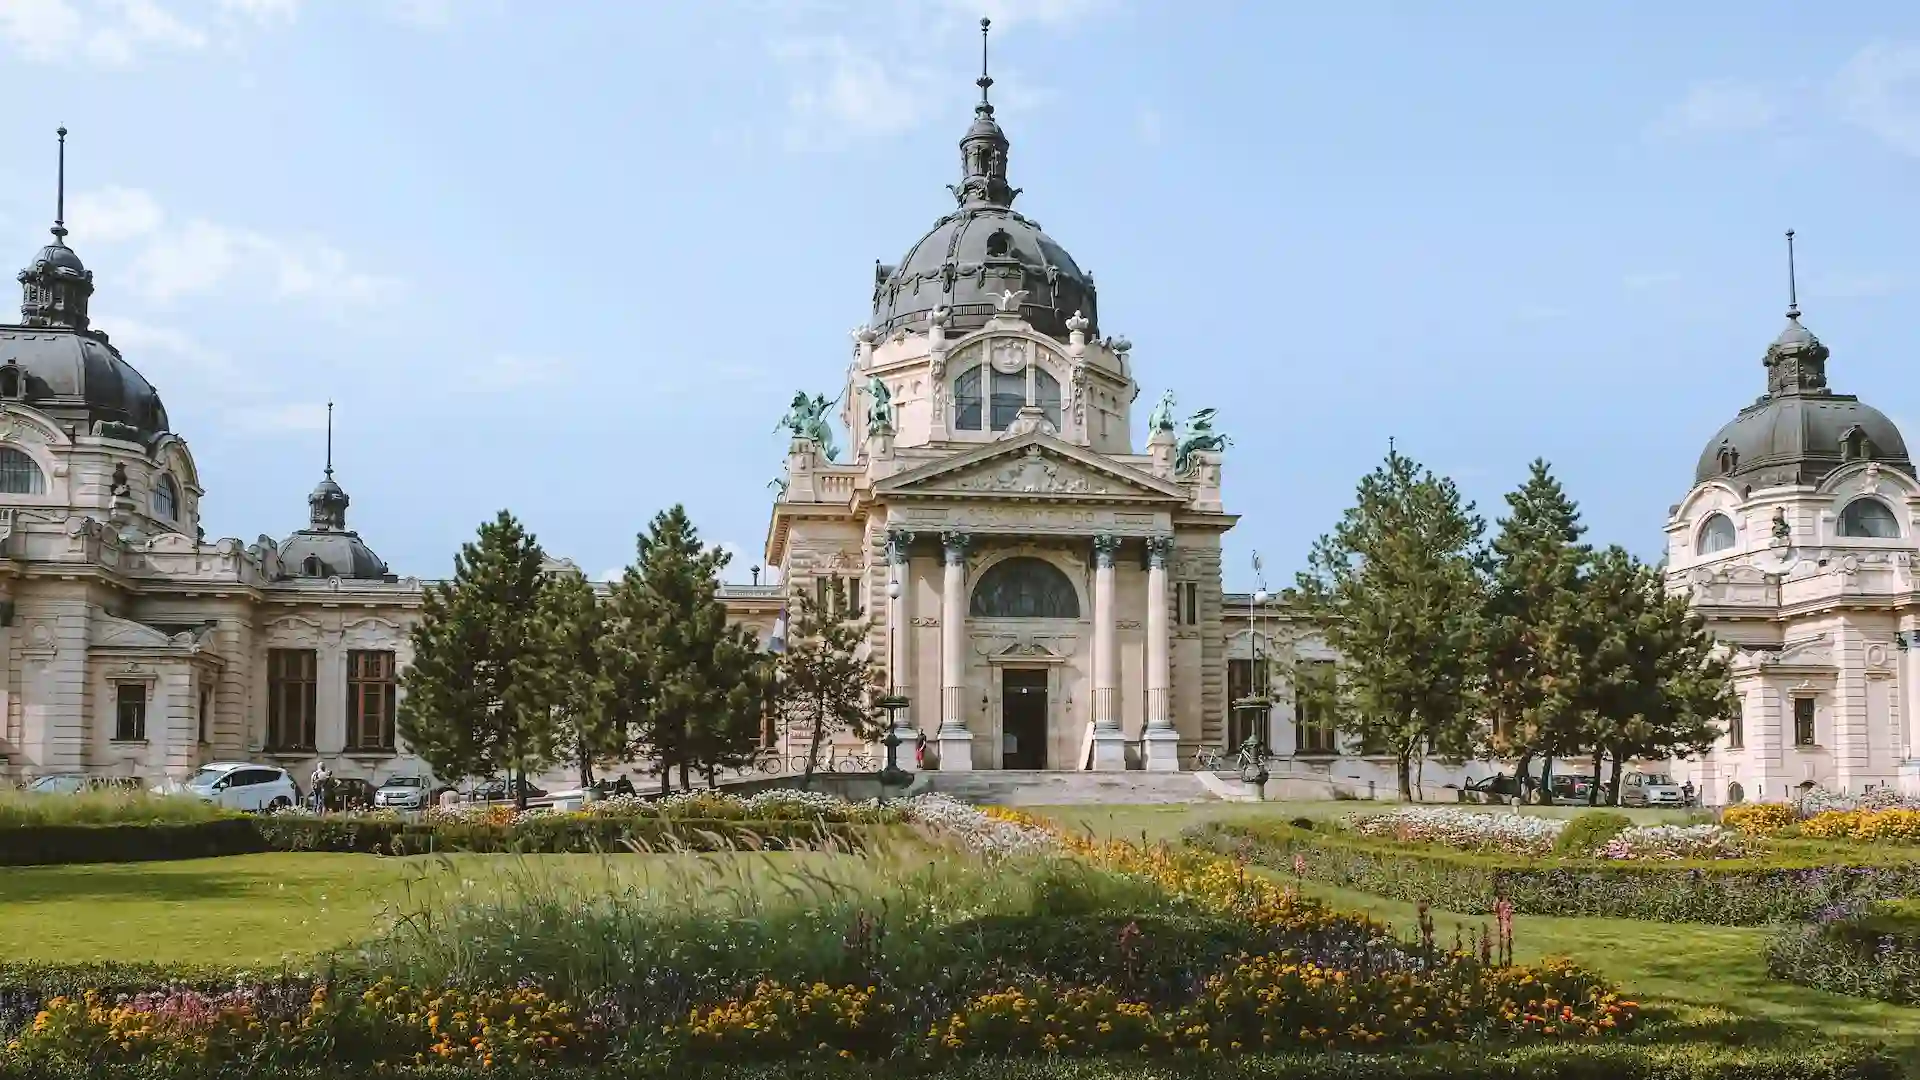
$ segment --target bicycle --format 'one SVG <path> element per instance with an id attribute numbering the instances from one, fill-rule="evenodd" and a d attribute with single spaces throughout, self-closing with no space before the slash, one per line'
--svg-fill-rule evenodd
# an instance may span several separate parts
<path id="1" fill-rule="evenodd" d="M 1202 746 L 1196 749 L 1193 760 L 1194 771 L 1215 772 L 1229 771 L 1234 767 L 1217 747 Z"/>

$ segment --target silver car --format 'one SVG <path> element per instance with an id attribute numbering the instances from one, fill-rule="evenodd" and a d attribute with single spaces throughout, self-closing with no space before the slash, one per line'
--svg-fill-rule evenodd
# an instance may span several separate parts
<path id="1" fill-rule="evenodd" d="M 374 801 L 376 807 L 390 809 L 425 809 L 430 801 L 430 788 L 425 778 L 416 776 L 397 776 L 389 779 L 375 792 Z"/>
<path id="2" fill-rule="evenodd" d="M 1620 800 L 1622 806 L 1659 807 L 1682 808 L 1686 802 L 1683 788 L 1668 775 L 1653 773 L 1632 773 L 1623 778 Z"/>

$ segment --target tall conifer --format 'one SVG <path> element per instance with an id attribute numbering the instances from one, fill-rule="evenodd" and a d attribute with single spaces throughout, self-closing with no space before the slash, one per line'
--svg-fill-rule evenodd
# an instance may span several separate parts
<path id="1" fill-rule="evenodd" d="M 597 643 L 605 632 L 605 613 L 591 583 L 572 570 L 551 574 L 542 595 L 541 617 L 553 643 L 554 712 L 558 755 L 577 771 L 579 783 L 584 787 L 594 782 L 594 765 L 625 756 L 626 738 L 608 712 Z"/>

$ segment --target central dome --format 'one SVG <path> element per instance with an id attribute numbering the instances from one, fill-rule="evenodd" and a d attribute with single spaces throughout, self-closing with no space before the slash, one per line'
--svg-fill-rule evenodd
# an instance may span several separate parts
<path id="1" fill-rule="evenodd" d="M 1088 335 L 1097 335 L 1097 301 L 1093 279 L 1035 222 L 1010 208 L 1018 192 L 1005 178 L 1009 143 L 996 121 L 986 91 L 993 81 L 983 73 L 979 83 L 983 91 L 972 124 L 961 141 L 962 181 L 951 188 L 960 209 L 944 217 L 894 265 L 876 263 L 871 326 L 883 335 L 902 329 L 923 329 L 936 307 L 948 310 L 947 328 L 960 333 L 982 327 L 999 309 L 998 300 L 1006 293 L 1024 293 L 1018 313 L 1037 330 L 1064 341 L 1068 335 L 1067 321 L 1077 313 L 1086 319 Z"/>

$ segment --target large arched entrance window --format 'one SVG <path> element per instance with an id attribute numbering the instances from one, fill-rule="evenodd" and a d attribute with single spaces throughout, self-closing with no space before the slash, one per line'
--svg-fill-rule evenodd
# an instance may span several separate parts
<path id="1" fill-rule="evenodd" d="M 992 566 L 983 574 L 973 591 L 970 603 L 970 616 L 982 618 L 1079 618 L 1078 596 L 1071 581 L 1057 566 L 1038 558 L 1021 556 L 1007 559 Z"/>

